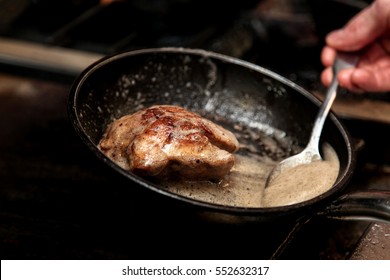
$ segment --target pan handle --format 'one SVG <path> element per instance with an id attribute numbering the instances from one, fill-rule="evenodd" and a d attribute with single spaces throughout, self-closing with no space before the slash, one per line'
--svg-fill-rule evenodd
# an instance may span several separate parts
<path id="1" fill-rule="evenodd" d="M 376 221 L 390 223 L 390 191 L 378 190 L 368 190 L 366 191 L 361 191 L 349 193 L 341 196 L 330 204 L 322 211 L 318 214 L 323 215 L 331 218 L 349 220 L 361 220 Z"/>

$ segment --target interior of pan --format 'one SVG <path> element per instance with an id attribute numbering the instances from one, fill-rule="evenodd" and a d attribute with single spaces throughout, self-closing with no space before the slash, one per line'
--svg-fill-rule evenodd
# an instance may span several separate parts
<path id="1" fill-rule="evenodd" d="M 173 195 L 160 189 L 158 183 L 145 181 L 113 164 L 98 150 L 97 145 L 109 123 L 122 116 L 152 105 L 163 104 L 177 105 L 200 114 L 232 131 L 237 137 L 242 147 L 238 153 L 255 153 L 273 160 L 278 160 L 299 151 L 307 142 L 320 102 L 309 93 L 290 81 L 264 68 L 240 60 L 201 50 L 165 48 L 134 51 L 103 59 L 85 70 L 76 81 L 72 89 L 69 101 L 70 116 L 79 135 L 94 152 L 111 166 L 132 179 L 160 192 Z M 325 124 L 322 140 L 330 144 L 336 151 L 340 161 L 340 170 L 338 179 L 335 186 L 323 196 L 331 195 L 348 180 L 352 167 L 353 151 L 348 134 L 332 113 Z"/>

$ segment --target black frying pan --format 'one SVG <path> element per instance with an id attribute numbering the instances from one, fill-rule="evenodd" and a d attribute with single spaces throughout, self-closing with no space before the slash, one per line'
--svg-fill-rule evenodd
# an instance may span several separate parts
<path id="1" fill-rule="evenodd" d="M 69 99 L 69 116 L 79 136 L 98 158 L 104 161 L 108 166 L 138 185 L 144 187 L 170 201 L 192 207 L 197 211 L 219 219 L 267 221 L 282 217 L 299 217 L 312 213 L 325 213 L 331 216 L 352 216 L 360 218 L 365 217 L 390 221 L 390 194 L 385 192 L 361 194 L 348 194 L 343 196 L 345 188 L 350 180 L 355 168 L 355 150 L 349 134 L 334 114 L 330 113 L 324 127 L 322 139 L 334 147 L 340 161 L 340 170 L 337 180 L 331 189 L 319 196 L 304 202 L 282 207 L 260 208 L 233 207 L 208 203 L 192 199 L 169 192 L 159 186 L 158 182 L 153 182 L 137 176 L 119 167 L 105 156 L 97 147 L 107 125 L 114 119 L 155 104 L 169 104 L 178 105 L 200 114 L 229 129 L 238 135 L 239 140 L 253 146 L 261 152 L 268 153 L 255 135 L 274 133 L 276 131 L 286 133 L 287 138 L 276 134 L 271 136 L 279 145 L 277 152 L 268 155 L 278 160 L 293 153 L 306 145 L 320 102 L 312 94 L 285 78 L 259 66 L 234 58 L 202 50 L 175 48 L 161 48 L 132 51 L 104 58 L 87 68 L 77 79 L 72 87 Z M 240 131 L 235 129 L 240 126 Z"/>

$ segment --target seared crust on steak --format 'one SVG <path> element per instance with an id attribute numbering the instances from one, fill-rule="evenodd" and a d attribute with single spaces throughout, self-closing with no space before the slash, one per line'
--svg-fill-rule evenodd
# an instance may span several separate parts
<path id="1" fill-rule="evenodd" d="M 101 151 L 123 168 L 142 176 L 155 176 L 160 178 L 181 177 L 194 180 L 217 179 L 229 173 L 234 164 L 235 160 L 233 153 L 238 150 L 239 144 L 233 133 L 199 115 L 177 106 L 165 105 L 156 105 L 122 117 L 110 124 L 99 144 Z"/>

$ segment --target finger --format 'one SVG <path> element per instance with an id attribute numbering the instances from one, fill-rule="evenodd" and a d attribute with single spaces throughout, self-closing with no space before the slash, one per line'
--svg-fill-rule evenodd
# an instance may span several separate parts
<path id="1" fill-rule="evenodd" d="M 364 91 L 369 92 L 383 92 L 390 91 L 390 69 L 379 71 L 374 71 L 370 69 L 357 69 L 351 73 L 350 79 L 352 84 Z"/>
<path id="2" fill-rule="evenodd" d="M 325 67 L 328 67 L 332 65 L 335 59 L 336 55 L 336 50 L 330 47 L 326 46 L 322 49 L 321 55 L 321 59 L 322 63 Z"/>
<path id="3" fill-rule="evenodd" d="M 348 69 L 346 70 L 340 71 L 339 75 L 338 76 L 338 80 L 339 86 L 348 90 L 352 92 L 359 93 L 363 93 L 364 91 L 357 85 L 352 81 L 352 75 L 353 69 Z M 322 82 L 324 86 L 328 87 L 331 83 L 333 78 L 333 71 L 331 67 L 327 67 L 321 74 L 321 82 Z"/>
<path id="4" fill-rule="evenodd" d="M 359 83 L 360 82 L 353 79 L 353 74 L 356 70 L 353 68 L 348 68 L 350 69 L 345 69 L 339 72 L 338 77 L 337 75 L 339 85 L 340 87 L 345 88 L 352 92 L 359 93 L 363 93 L 364 91 Z"/>
<path id="5" fill-rule="evenodd" d="M 330 67 L 328 67 L 322 71 L 321 76 L 321 81 L 324 86 L 329 86 L 332 80 L 333 76 L 332 68 Z"/>
<path id="6" fill-rule="evenodd" d="M 329 33 L 326 39 L 326 43 L 330 46 L 340 50 L 349 51 L 353 51 L 358 50 L 369 44 L 386 31 L 387 23 L 387 12 L 389 12 L 387 5 L 381 5 L 381 1 L 375 1 L 370 6 L 359 13 L 354 17 L 341 29 Z"/>
<path id="7" fill-rule="evenodd" d="M 338 80 L 340 86 L 349 90 L 356 93 L 371 92 L 385 92 L 390 90 L 390 71 L 373 71 L 369 69 L 348 69 L 341 71 L 338 75 Z"/>

